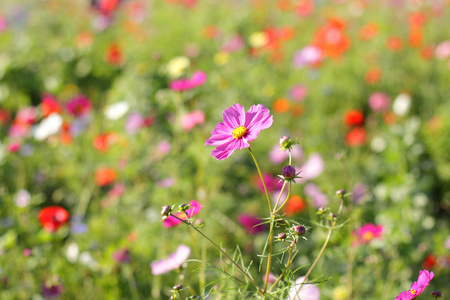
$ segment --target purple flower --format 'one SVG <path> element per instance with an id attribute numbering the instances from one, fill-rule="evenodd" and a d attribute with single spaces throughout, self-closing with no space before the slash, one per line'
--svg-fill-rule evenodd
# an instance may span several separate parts
<path id="1" fill-rule="evenodd" d="M 126 131 L 130 134 L 136 134 L 140 128 L 141 128 L 144 126 L 145 118 L 139 113 L 132 113 L 128 116 L 125 127 Z"/>
<path id="2" fill-rule="evenodd" d="M 368 188 L 365 184 L 361 183 L 356 183 L 353 188 L 353 203 L 356 204 L 360 204 L 363 199 L 366 196 Z"/>
<path id="3" fill-rule="evenodd" d="M 120 249 L 113 253 L 113 258 L 116 262 L 121 263 L 130 263 L 131 259 L 130 257 L 129 250 L 127 249 Z"/>
<path id="4" fill-rule="evenodd" d="M 266 229 L 266 224 L 260 224 L 264 221 L 263 220 L 255 216 L 245 214 L 241 214 L 237 217 L 239 222 L 245 229 L 249 234 L 254 235 L 264 232 Z"/>
<path id="5" fill-rule="evenodd" d="M 190 254 L 191 249 L 188 246 L 181 244 L 174 253 L 169 254 L 169 256 L 165 259 L 155 261 L 150 264 L 151 269 L 154 276 L 159 275 L 167 273 L 172 270 L 180 268 L 182 264 L 186 261 Z"/>
<path id="6" fill-rule="evenodd" d="M 56 298 L 60 296 L 64 289 L 64 286 L 61 284 L 43 284 L 41 287 L 42 296 L 46 299 L 52 299 Z"/>
<path id="7" fill-rule="evenodd" d="M 234 104 L 233 106 L 224 110 L 223 115 L 224 122 L 219 122 L 216 127 L 212 132 L 212 136 L 207 140 L 205 141 L 205 145 L 209 145 L 218 146 L 210 153 L 218 160 L 226 159 L 237 149 L 250 148 L 250 142 L 256 139 L 261 130 L 269 128 L 273 122 L 273 117 L 270 113 L 269 109 L 265 108 L 262 104 L 254 105 L 245 113 L 244 107 L 239 104 Z"/>
<path id="8" fill-rule="evenodd" d="M 421 270 L 419 274 L 418 280 L 412 284 L 410 289 L 399 294 L 395 300 L 409 300 L 414 299 L 421 294 L 426 287 L 427 287 L 434 276 L 433 272 L 430 272 L 426 270 Z"/>

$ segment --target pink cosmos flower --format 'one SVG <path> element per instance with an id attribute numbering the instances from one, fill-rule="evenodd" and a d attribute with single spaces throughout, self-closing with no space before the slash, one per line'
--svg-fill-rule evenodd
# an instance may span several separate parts
<path id="1" fill-rule="evenodd" d="M 285 300 L 319 300 L 320 296 L 320 291 L 318 287 L 316 285 L 312 284 L 306 283 L 302 286 L 300 290 L 299 291 L 300 286 L 303 281 L 305 277 L 301 277 L 296 280 L 295 285 L 293 285 L 289 292 L 289 297 Z"/>
<path id="2" fill-rule="evenodd" d="M 209 139 L 205 141 L 205 145 L 209 145 L 218 146 L 210 153 L 218 160 L 226 159 L 237 149 L 250 148 L 250 142 L 256 139 L 261 130 L 269 128 L 273 122 L 273 117 L 270 113 L 269 109 L 265 108 L 262 104 L 254 105 L 245 113 L 244 107 L 239 104 L 234 104 L 233 106 L 224 110 L 223 115 L 224 122 L 219 122 L 216 127 L 211 133 L 212 135 Z"/>
<path id="3" fill-rule="evenodd" d="M 425 270 L 421 270 L 417 281 L 413 283 L 408 291 L 404 291 L 398 295 L 395 299 L 396 300 L 409 300 L 414 299 L 421 294 L 426 287 L 427 287 L 434 276 L 433 272 L 432 272 Z"/>
<path id="4" fill-rule="evenodd" d="M 266 185 L 266 187 L 269 192 L 273 192 L 275 193 L 280 191 L 283 185 L 283 184 L 280 180 L 280 178 L 269 173 L 263 173 L 262 176 L 264 181 Z M 265 194 L 265 191 L 264 186 L 260 178 L 259 174 L 255 174 L 253 178 L 257 188 L 263 194 Z"/>
<path id="5" fill-rule="evenodd" d="M 203 206 L 203 205 L 199 203 L 195 200 L 193 200 L 188 204 L 190 204 L 190 208 L 186 210 L 186 213 L 179 212 L 175 214 L 178 218 L 185 220 L 186 218 L 186 214 L 190 218 L 198 214 Z M 183 222 L 174 217 L 170 216 L 163 220 L 163 223 L 164 227 L 173 227 L 178 225 Z"/>
<path id="6" fill-rule="evenodd" d="M 185 79 L 184 78 L 175 80 L 171 82 L 170 82 L 169 86 L 172 90 L 181 92 L 182 91 L 190 90 L 203 84 L 206 82 L 207 76 L 203 71 L 198 71 L 193 74 L 191 78 Z"/>
<path id="7" fill-rule="evenodd" d="M 294 65 L 298 68 L 302 68 L 306 66 L 312 66 L 317 64 L 322 61 L 323 54 L 321 49 L 315 46 L 309 45 L 298 51 L 294 54 Z"/>
<path id="8" fill-rule="evenodd" d="M 300 181 L 298 182 L 305 182 L 308 180 L 313 179 L 319 176 L 323 171 L 325 167 L 324 162 L 320 154 L 316 153 L 312 153 L 309 157 L 307 161 L 301 167 L 297 167 L 295 168 L 302 171 L 300 175 L 302 178 L 298 180 Z"/>
<path id="9" fill-rule="evenodd" d="M 180 268 L 182 264 L 186 261 L 190 254 L 191 250 L 188 246 L 181 244 L 174 253 L 169 254 L 169 256 L 165 259 L 155 261 L 150 264 L 151 269 L 153 275 L 159 275 L 167 273 L 172 270 Z"/>
<path id="10" fill-rule="evenodd" d="M 221 50 L 230 53 L 238 51 L 244 48 L 245 44 L 245 43 L 244 39 L 240 36 L 238 35 L 236 35 L 231 38 L 232 39 L 227 40 L 223 45 L 222 43 Z"/>
<path id="11" fill-rule="evenodd" d="M 368 244 L 372 239 L 380 237 L 383 231 L 383 227 L 382 225 L 378 226 L 372 223 L 367 223 L 353 233 L 356 238 L 356 243 L 355 241 L 354 245 L 364 244 Z"/>
<path id="12" fill-rule="evenodd" d="M 264 221 L 263 220 L 255 216 L 250 215 L 246 214 L 241 214 L 237 217 L 239 222 L 245 229 L 249 234 L 254 235 L 261 233 L 265 231 L 267 227 L 266 224 L 260 224 Z"/>
<path id="13" fill-rule="evenodd" d="M 181 118 L 181 124 L 182 128 L 188 131 L 192 130 L 196 125 L 203 124 L 205 120 L 205 116 L 203 111 L 199 110 L 196 110 L 183 115 Z"/>
<path id="14" fill-rule="evenodd" d="M 83 95 L 78 95 L 73 98 L 66 103 L 66 108 L 69 113 L 77 117 L 80 117 L 85 115 L 90 112 L 92 108 L 92 104 L 90 99 Z"/>
<path id="15" fill-rule="evenodd" d="M 306 98 L 307 94 L 307 90 L 308 91 L 306 86 L 302 85 L 298 84 L 300 85 L 296 85 L 291 88 L 289 94 L 293 101 L 300 102 L 302 101 Z"/>
<path id="16" fill-rule="evenodd" d="M 307 196 L 311 197 L 313 202 L 313 206 L 316 208 L 324 207 L 328 205 L 329 201 L 328 197 L 324 194 L 318 186 L 312 183 L 307 183 L 304 188 L 304 192 Z"/>

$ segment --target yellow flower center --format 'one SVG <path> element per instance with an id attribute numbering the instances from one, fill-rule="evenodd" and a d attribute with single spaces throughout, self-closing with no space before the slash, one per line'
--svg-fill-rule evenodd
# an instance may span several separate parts
<path id="1" fill-rule="evenodd" d="M 413 295 L 417 292 L 413 289 L 412 289 L 408 291 Z"/>
<path id="2" fill-rule="evenodd" d="M 374 236 L 371 232 L 367 232 L 363 234 L 363 240 L 366 241 L 370 241 Z"/>
<path id="3" fill-rule="evenodd" d="M 244 126 L 240 126 L 236 128 L 235 128 L 232 133 L 233 138 L 239 139 L 243 137 L 247 132 L 247 130 Z"/>

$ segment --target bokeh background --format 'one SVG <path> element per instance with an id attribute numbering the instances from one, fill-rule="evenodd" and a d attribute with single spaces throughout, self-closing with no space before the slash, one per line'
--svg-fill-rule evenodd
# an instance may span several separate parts
<path id="1" fill-rule="evenodd" d="M 244 299 L 251 294 L 239 295 L 238 285 L 210 266 L 228 268 L 216 250 L 185 226 L 164 227 L 160 217 L 161 206 L 186 204 L 195 199 L 203 206 L 198 216 L 204 223 L 202 230 L 231 253 L 239 253 L 257 282 L 262 284 L 264 272 L 258 268 L 268 229 L 250 220 L 268 216 L 267 204 L 251 157 L 246 149 L 235 151 L 229 159 L 218 161 L 209 154 L 214 147 L 204 145 L 225 109 L 238 102 L 247 109 L 259 103 L 270 109 L 275 121 L 251 145 L 272 193 L 280 189 L 277 176 L 288 161 L 279 148 L 280 136 L 289 136 L 299 143 L 294 146 L 293 163 L 301 173 L 283 213 L 308 227 L 308 241 L 302 241 L 292 266 L 297 278 L 305 273 L 320 249 L 327 231 L 320 226 L 316 212 L 321 206 L 336 210 L 339 204 L 335 191 L 343 188 L 348 192 L 342 223 L 310 278 L 320 288 L 320 299 L 394 299 L 402 290 L 407 290 L 421 269 L 433 270 L 435 277 L 420 299 L 431 299 L 429 292 L 435 289 L 449 295 L 450 123 L 450 2 L 442 0 L 333 0 L 264 0 L 234 1 L 204 0 L 29 0 L 0 2 L 0 299 L 169 299 L 173 285 L 184 284 L 184 295 L 209 295 L 209 299 Z M 190 248 L 189 259 L 178 268 L 156 276 L 149 263 L 166 258 L 182 244 Z M 366 223 L 381 230 L 360 235 Z M 281 265 L 275 265 L 272 272 L 279 274 Z"/>

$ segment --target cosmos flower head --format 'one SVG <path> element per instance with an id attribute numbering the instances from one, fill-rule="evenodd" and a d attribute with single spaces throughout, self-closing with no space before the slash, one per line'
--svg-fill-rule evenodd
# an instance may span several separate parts
<path id="1" fill-rule="evenodd" d="M 413 283 L 408 291 L 404 291 L 398 295 L 395 299 L 396 300 L 410 300 L 414 299 L 421 294 L 424 290 L 429 284 L 429 282 L 433 279 L 434 275 L 433 272 L 432 272 L 425 270 L 421 270 L 417 281 Z"/>
<path id="2" fill-rule="evenodd" d="M 372 223 L 367 223 L 353 233 L 356 238 L 356 240 L 355 244 L 368 244 L 372 239 L 377 238 L 381 236 L 383 232 L 383 226 L 381 225 L 378 226 Z"/>
<path id="3" fill-rule="evenodd" d="M 255 216 L 246 214 L 239 214 L 238 219 L 239 223 L 245 228 L 246 232 L 252 235 L 255 235 L 261 233 L 265 231 L 267 227 L 266 224 L 260 224 L 264 221 L 261 219 Z"/>
<path id="4" fill-rule="evenodd" d="M 193 200 L 189 203 L 190 207 L 190 208 L 185 211 L 185 213 L 181 212 L 176 213 L 175 215 L 179 218 L 183 220 L 187 219 L 185 218 L 187 217 L 191 218 L 199 213 L 203 206 L 203 205 L 199 203 L 195 200 Z M 164 227 L 173 227 L 178 225 L 183 222 L 182 221 L 172 216 L 169 216 L 163 220 L 163 223 Z"/>
<path id="5" fill-rule="evenodd" d="M 167 258 L 155 261 L 150 264 L 151 270 L 153 275 L 159 275 L 164 274 L 176 269 L 180 268 L 182 264 L 186 261 L 190 254 L 191 250 L 188 246 L 181 244 L 174 253 L 169 254 Z"/>
<path id="6" fill-rule="evenodd" d="M 244 107 L 239 104 L 235 104 L 223 111 L 223 122 L 219 122 L 216 127 L 212 132 L 212 136 L 207 140 L 205 141 L 205 145 L 209 145 L 218 146 L 210 153 L 218 160 L 226 159 L 237 149 L 249 148 L 250 146 L 249 142 L 255 140 L 261 131 L 270 127 L 273 122 L 273 117 L 270 113 L 269 109 L 265 108 L 262 104 L 254 105 L 245 113 Z"/>

